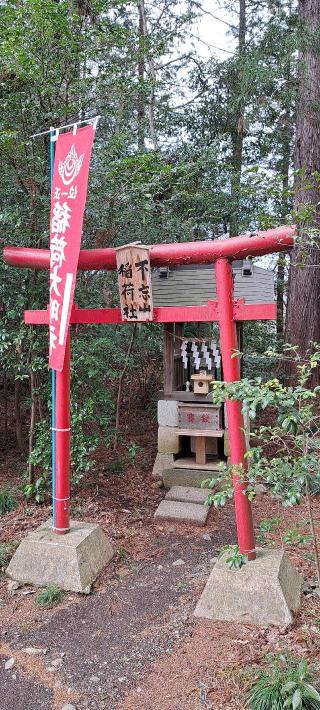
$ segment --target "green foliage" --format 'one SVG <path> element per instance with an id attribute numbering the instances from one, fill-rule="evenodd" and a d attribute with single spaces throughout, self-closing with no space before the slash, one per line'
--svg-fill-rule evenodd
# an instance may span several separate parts
<path id="1" fill-rule="evenodd" d="M 260 670 L 258 679 L 250 693 L 246 706 L 251 710 L 320 710 L 320 696 L 316 686 L 318 685 L 314 669 L 304 659 L 294 658 L 287 655 L 267 656 L 269 663 L 268 668 Z"/>
<path id="2" fill-rule="evenodd" d="M 217 404 L 229 399 L 242 401 L 243 411 L 249 413 L 250 419 L 254 419 L 260 411 L 268 408 L 275 418 L 275 423 L 270 426 L 261 426 L 251 435 L 251 439 L 258 439 L 263 443 L 250 449 L 247 453 L 249 468 L 247 474 L 242 470 L 237 471 L 248 483 L 247 495 L 254 498 L 254 483 L 261 482 L 267 484 L 272 494 L 281 498 L 283 505 L 290 506 L 300 503 L 307 485 L 318 475 L 318 459 L 320 428 L 317 413 L 317 400 L 320 388 L 308 388 L 307 383 L 320 360 L 320 347 L 314 345 L 314 351 L 309 357 L 308 361 L 302 362 L 296 350 L 290 346 L 285 348 L 283 357 L 293 355 L 297 361 L 298 381 L 296 386 L 285 386 L 276 378 L 263 382 L 260 377 L 253 380 L 244 379 L 235 383 L 215 382 L 213 390 L 213 401 Z M 266 445 L 272 443 L 275 453 L 270 459 L 264 452 Z M 213 484 L 224 480 L 228 472 L 227 466 Z M 221 492 L 210 496 L 214 504 L 221 496 Z M 225 490 L 225 495 L 230 495 L 231 485 Z"/>
<path id="3" fill-rule="evenodd" d="M 0 544 L 0 576 L 5 570 L 5 569 L 9 563 L 11 558 L 15 551 L 19 543 L 16 541 L 12 541 L 8 543 L 4 543 Z"/>
<path id="4" fill-rule="evenodd" d="M 92 457 L 97 445 L 97 436 L 90 434 L 86 434 L 85 429 L 93 413 L 93 404 L 92 399 L 87 398 L 81 408 L 76 403 L 72 405 L 71 414 L 71 452 L 70 462 L 71 480 L 74 485 L 78 485 L 84 475 L 90 471 L 95 463 Z M 42 420 L 36 426 L 34 447 L 29 460 L 40 474 L 34 483 L 27 484 L 24 489 L 25 496 L 28 498 L 33 497 L 37 503 L 42 503 L 45 499 L 47 484 L 51 471 L 51 432 L 48 424 L 48 420 Z"/>
<path id="5" fill-rule="evenodd" d="M 0 489 L 0 515 L 3 515 L 7 513 L 12 511 L 17 505 L 17 501 L 13 492 L 12 489 L 7 487 L 7 488 Z"/>
<path id="6" fill-rule="evenodd" d="M 138 444 L 134 442 L 130 442 L 129 446 L 127 446 L 128 456 L 131 461 L 134 461 L 136 457 L 138 452 L 141 448 Z"/>
<path id="7" fill-rule="evenodd" d="M 202 58 L 193 50 L 180 57 L 179 52 L 193 32 L 193 21 L 200 11 L 198 3 L 174 0 L 145 3 L 148 34 L 141 36 L 137 3 L 125 3 L 121 0 L 78 2 L 48 0 L 8 1 L 0 4 L 0 82 L 1 234 L 15 246 L 48 247 L 49 187 L 49 137 L 30 139 L 30 134 L 97 113 L 102 115 L 94 146 L 83 236 L 83 247 L 108 247 L 139 240 L 147 244 L 215 238 L 227 233 L 237 207 L 239 231 L 275 226 L 291 208 L 292 196 L 291 186 L 284 187 L 285 158 L 292 159 L 294 101 L 296 89 L 296 10 L 288 0 L 260 6 L 250 0 L 246 4 L 246 32 L 244 52 Z M 0 357 L 10 388 L 20 382 L 20 405 L 27 422 L 32 398 L 36 405 L 37 426 L 30 462 L 35 467 L 35 482 L 26 488 L 27 495 L 43 501 L 50 466 L 50 389 L 47 361 L 47 335 L 43 329 L 24 326 L 22 314 L 25 308 L 43 308 L 47 305 L 48 273 L 9 268 L 0 259 Z M 72 480 L 77 483 L 93 464 L 92 455 L 98 443 L 109 446 L 113 438 L 116 383 L 124 363 L 130 326 L 75 327 L 72 340 Z M 151 408 L 154 391 L 159 388 L 161 327 L 151 324 L 137 333 L 137 343 L 128 370 L 124 395 L 126 404 L 133 395 L 136 407 Z M 76 301 L 80 307 L 111 307 L 119 303 L 115 275 L 101 272 L 77 274 Z M 244 364 L 249 377 L 258 363 L 260 372 L 267 372 L 267 361 L 263 359 L 262 343 L 271 343 L 274 336 L 272 324 L 245 324 L 248 347 Z M 244 139 L 240 166 L 235 166 L 234 145 L 242 126 Z M 30 373 L 36 373 L 35 391 L 30 395 Z M 215 503 L 223 505 L 231 495 L 222 493 Z M 138 450 L 129 446 L 128 457 L 135 460 Z M 150 116 L 153 108 L 156 140 L 152 134 Z M 241 178 L 235 190 L 231 188 L 238 170 Z M 143 58 L 143 77 L 136 69 Z"/>
<path id="8" fill-rule="evenodd" d="M 54 584 L 50 584 L 37 596 L 36 601 L 38 606 L 49 609 L 55 606 L 63 601 L 65 594 L 59 587 L 58 585 Z"/>
<path id="9" fill-rule="evenodd" d="M 245 493 L 251 501 L 255 496 L 255 485 L 262 482 L 267 485 L 272 495 L 280 498 L 284 506 L 291 506 L 299 504 L 305 494 L 307 500 L 310 526 L 315 552 L 317 571 L 320 582 L 320 563 L 316 533 L 313 517 L 310 489 L 313 481 L 319 479 L 319 468 L 320 426 L 317 406 L 320 387 L 309 388 L 308 384 L 315 368 L 320 364 L 320 345 L 314 343 L 306 359 L 302 360 L 297 348 L 292 346 L 285 346 L 283 354 L 276 356 L 283 359 L 287 357 L 294 358 L 298 375 L 296 386 L 285 386 L 276 378 L 263 382 L 261 377 L 252 380 L 246 379 L 233 383 L 215 382 L 213 386 L 213 402 L 218 405 L 227 400 L 241 401 L 243 410 L 253 419 L 262 411 L 268 409 L 275 422 L 271 425 L 259 427 L 250 437 L 259 440 L 259 445 L 248 450 L 246 454 L 249 466 L 246 471 L 243 466 L 223 466 L 219 475 L 212 479 L 207 485 L 212 488 L 221 483 L 223 489 L 208 495 L 208 503 L 223 505 L 234 493 L 231 477 L 236 473 L 240 482 L 246 486 Z M 265 448 L 272 444 L 273 456 L 267 455 Z M 271 356 L 275 358 L 276 353 L 268 351 Z M 302 542 L 306 541 L 302 535 Z"/>
<path id="10" fill-rule="evenodd" d="M 219 556 L 221 556 L 226 553 L 229 555 L 226 558 L 226 562 L 227 566 L 231 569 L 239 569 L 247 563 L 248 559 L 247 555 L 241 553 L 238 545 L 225 545 L 221 550 Z"/>
<path id="11" fill-rule="evenodd" d="M 270 518 L 267 518 L 261 521 L 259 527 L 259 531 L 257 535 L 257 542 L 262 545 L 268 545 L 269 547 L 274 545 L 274 541 L 268 536 L 268 532 L 269 533 L 275 532 L 278 528 L 281 522 L 281 516 L 274 516 Z"/>
<path id="12" fill-rule="evenodd" d="M 45 502 L 46 490 L 46 480 L 44 477 L 36 478 L 36 481 L 32 483 L 26 484 L 24 488 L 24 495 L 27 499 L 31 498 L 35 500 L 35 502 L 39 504 Z"/>
<path id="13" fill-rule="evenodd" d="M 297 525 L 295 528 L 289 529 L 284 533 L 283 538 L 283 542 L 287 545 L 294 545 L 301 544 L 303 545 L 309 543 L 312 539 L 312 535 L 307 534 L 303 534 Z"/>
<path id="14" fill-rule="evenodd" d="M 260 524 L 259 528 L 262 533 L 273 532 L 277 530 L 281 522 L 281 516 L 277 515 L 279 516 L 274 516 L 270 518 L 263 519 L 260 523 Z"/>

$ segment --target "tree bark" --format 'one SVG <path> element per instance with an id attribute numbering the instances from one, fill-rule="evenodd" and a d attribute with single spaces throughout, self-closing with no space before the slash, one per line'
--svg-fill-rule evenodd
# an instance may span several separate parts
<path id="1" fill-rule="evenodd" d="M 118 437 L 120 426 L 120 414 L 121 410 L 122 390 L 123 380 L 129 364 L 137 328 L 137 323 L 135 323 L 133 327 L 132 333 L 127 352 L 126 357 L 125 364 L 119 378 L 118 385 L 118 389 L 116 409 L 115 425 L 115 429 L 113 445 L 113 450 L 116 450 L 118 442 Z"/>
<path id="2" fill-rule="evenodd" d="M 20 380 L 15 380 L 15 389 L 14 404 L 15 420 L 16 436 L 18 448 L 22 453 L 25 449 L 25 444 L 22 431 L 22 425 L 20 403 L 20 399 L 21 385 Z"/>
<path id="3" fill-rule="evenodd" d="M 289 210 L 289 174 L 292 157 L 291 153 L 292 131 L 292 118 L 291 113 L 292 109 L 289 89 L 289 85 L 292 79 L 291 61 L 289 56 L 286 66 L 285 74 L 287 86 L 285 90 L 284 111 L 281 128 L 281 162 L 280 167 L 282 178 L 282 195 L 281 216 L 284 223 L 286 223 Z M 286 269 L 286 254 L 279 252 L 277 267 L 276 293 L 277 311 L 276 330 L 278 338 L 283 340 L 284 332 L 284 301 L 286 289 L 285 279 Z"/>
<path id="4" fill-rule="evenodd" d="M 146 43 L 148 36 L 147 20 L 144 0 L 140 0 L 139 5 L 139 34 L 140 38 L 139 59 L 140 70 L 139 75 L 141 85 L 139 101 L 140 111 L 140 118 L 138 109 L 139 126 L 140 144 L 140 149 L 143 150 L 145 146 L 144 127 L 144 120 L 146 97 L 145 97 L 143 84 L 145 72 L 146 56 L 150 75 L 151 82 L 150 91 L 148 99 L 148 116 L 150 135 L 153 145 L 154 150 L 158 150 L 158 142 L 155 119 L 155 96 L 156 74 L 154 62 L 151 55 L 146 52 Z M 143 132 L 143 141 L 142 138 L 142 130 Z"/>
<path id="5" fill-rule="evenodd" d="M 3 374 L 3 385 L 4 407 L 4 440 L 6 444 L 6 442 L 8 434 L 8 389 L 7 374 L 6 369 L 4 369 Z"/>
<path id="6" fill-rule="evenodd" d="M 234 126 L 231 137 L 232 145 L 232 154 L 231 161 L 232 165 L 231 184 L 231 191 L 232 213 L 230 220 L 230 237 L 236 236 L 239 232 L 240 204 L 241 175 L 242 169 L 243 145 L 245 129 L 244 100 L 240 98 L 242 94 L 241 87 L 242 81 L 241 77 L 242 69 L 241 63 L 244 58 L 246 46 L 246 0 L 239 0 L 239 23 L 238 46 L 239 64 L 236 73 L 236 77 L 234 89 L 234 97 L 238 104 L 235 114 Z"/>
<path id="7" fill-rule="evenodd" d="M 139 19 L 139 36 L 138 59 L 138 86 L 137 109 L 138 131 L 138 150 L 143 152 L 145 149 L 145 90 L 144 86 L 145 72 L 145 52 L 144 45 L 145 41 L 144 34 L 144 24 L 142 3 L 140 1 L 138 5 Z"/>
<path id="8" fill-rule="evenodd" d="M 296 177 L 294 206 L 297 217 L 300 238 L 292 250 L 290 267 L 286 330 L 286 341 L 298 347 L 303 356 L 311 342 L 320 341 L 320 258 L 319 239 L 320 217 L 319 192 L 319 177 L 314 173 L 320 169 L 320 57 L 319 44 L 320 22 L 320 4 L 318 0 L 299 0 L 299 7 L 301 28 L 300 33 L 301 46 L 299 56 L 299 93 L 297 109 L 297 120 L 295 150 L 295 169 L 300 171 Z M 287 370 L 288 377 L 294 377 L 294 363 L 289 363 Z M 319 381 L 319 371 L 315 376 L 315 381 Z"/>
<path id="9" fill-rule="evenodd" d="M 28 441 L 29 449 L 28 472 L 28 483 L 32 484 L 34 480 L 34 466 L 30 460 L 32 454 L 33 448 L 35 427 L 36 421 L 36 403 L 35 380 L 36 380 L 35 373 L 32 369 L 31 365 L 30 372 L 30 385 L 31 407 L 30 421 L 29 434 L 29 443 Z"/>

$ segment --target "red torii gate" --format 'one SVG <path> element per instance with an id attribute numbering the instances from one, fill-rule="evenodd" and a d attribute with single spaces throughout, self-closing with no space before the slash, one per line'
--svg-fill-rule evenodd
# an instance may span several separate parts
<path id="1" fill-rule="evenodd" d="M 224 377 L 225 382 L 237 381 L 240 377 L 239 357 L 233 357 L 238 348 L 236 329 L 236 321 L 276 319 L 276 304 L 247 305 L 243 299 L 233 300 L 232 260 L 260 256 L 275 252 L 287 252 L 293 245 L 296 231 L 294 225 L 224 240 L 163 244 L 150 246 L 150 260 L 152 267 L 183 264 L 205 264 L 215 262 L 217 300 L 202 306 L 160 307 L 154 309 L 154 322 L 160 323 L 177 322 L 206 322 L 215 321 L 219 323 L 221 352 Z M 70 493 L 70 334 L 69 330 L 63 372 L 56 372 L 56 524 L 55 533 L 67 533 L 70 525 L 69 505 Z M 251 559 L 255 559 L 255 545 L 251 506 L 244 492 L 246 487 L 238 473 L 233 478 L 235 493 L 235 508 L 238 540 L 240 551 Z M 226 401 L 230 446 L 230 461 L 232 465 L 241 465 L 246 470 L 244 426 L 240 402 Z M 4 261 L 14 266 L 50 270 L 50 251 L 43 249 L 11 247 L 4 247 Z M 104 249 L 81 250 L 78 266 L 79 270 L 116 270 L 116 252 L 114 248 Z M 120 308 L 81 309 L 73 306 L 70 324 L 122 323 Z M 49 308 L 43 310 L 25 311 L 25 323 L 30 324 L 49 324 Z"/>

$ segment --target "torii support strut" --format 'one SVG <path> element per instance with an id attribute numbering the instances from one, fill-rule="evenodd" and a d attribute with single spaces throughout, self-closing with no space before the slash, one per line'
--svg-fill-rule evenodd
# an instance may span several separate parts
<path id="1" fill-rule="evenodd" d="M 180 243 L 153 245 L 150 250 L 151 266 L 187 264 L 216 263 L 217 303 L 210 302 L 207 307 L 199 307 L 199 320 L 203 320 L 202 310 L 212 314 L 212 319 L 217 318 L 220 328 L 222 362 L 225 380 L 229 382 L 240 380 L 239 358 L 233 356 L 238 347 L 236 333 L 236 320 L 251 319 L 244 315 L 241 319 L 238 314 L 242 306 L 233 301 L 232 260 L 290 250 L 293 245 L 295 227 L 290 226 L 258 233 L 252 236 L 241 236 L 221 241 Z M 69 402 L 70 383 L 68 347 L 66 354 L 66 366 L 61 374 L 60 385 L 57 389 L 57 413 L 61 414 L 57 420 L 57 434 L 61 442 L 57 449 L 56 515 L 60 522 L 61 532 L 69 530 L 69 501 L 66 505 L 69 494 L 69 434 L 68 429 L 70 425 Z M 251 559 L 255 559 L 255 543 L 254 539 L 251 506 L 244 493 L 245 487 L 239 475 L 235 475 L 233 480 L 235 488 L 235 507 L 238 539 L 240 551 Z M 244 430 L 244 426 L 240 403 L 227 401 L 227 410 L 231 457 L 231 464 L 240 465 L 246 470 Z M 45 250 L 11 247 L 5 247 L 4 252 L 4 260 L 9 264 L 19 267 L 29 267 L 37 269 L 49 269 L 49 250 Z M 116 267 L 116 253 L 114 249 L 96 249 L 94 250 L 81 250 L 78 268 L 85 270 L 105 269 L 113 271 Z M 84 309 L 84 323 L 101 322 L 110 323 L 120 322 L 119 309 L 97 309 L 92 311 Z M 172 312 L 172 322 L 180 320 L 177 308 L 160 308 L 155 310 L 157 322 L 170 322 Z M 26 323 L 49 323 L 47 311 L 28 311 L 26 315 Z M 255 307 L 253 319 L 269 317 L 261 307 L 260 314 Z M 81 310 L 74 312 L 76 322 L 81 322 Z M 186 320 L 186 313 L 189 309 L 185 307 L 180 315 L 182 320 Z M 195 309 L 190 307 L 191 320 L 195 320 Z"/>

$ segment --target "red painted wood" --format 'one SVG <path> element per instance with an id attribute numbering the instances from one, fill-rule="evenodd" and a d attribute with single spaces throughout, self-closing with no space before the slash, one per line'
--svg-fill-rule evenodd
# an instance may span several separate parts
<path id="1" fill-rule="evenodd" d="M 24 312 L 24 321 L 26 324 L 45 325 L 49 325 L 49 314 L 48 310 L 28 310 Z"/>
<path id="2" fill-rule="evenodd" d="M 193 306 L 170 306 L 158 307 L 154 309 L 154 320 L 159 323 L 164 322 L 208 322 L 218 320 L 217 302 L 213 301 L 209 305 Z"/>
<path id="3" fill-rule="evenodd" d="M 276 303 L 268 304 L 248 304 L 242 303 L 235 301 L 233 307 L 233 317 L 235 321 L 268 320 L 276 320 Z"/>
<path id="4" fill-rule="evenodd" d="M 219 321 L 217 301 L 210 301 L 208 305 L 198 306 L 174 307 L 159 307 L 154 309 L 154 322 L 161 323 L 184 322 L 202 322 Z M 120 309 L 116 308 L 108 309 L 82 309 L 74 308 L 71 314 L 71 324 L 92 324 L 115 323 L 122 323 Z M 238 321 L 257 320 L 276 320 L 276 304 L 249 305 L 234 300 L 234 319 Z M 44 325 L 49 323 L 48 310 L 25 311 L 24 318 L 26 324 L 31 324 Z"/>
<path id="5" fill-rule="evenodd" d="M 56 460 L 55 483 L 55 526 L 52 531 L 59 534 L 64 534 L 68 532 L 70 528 L 70 515 L 69 511 L 70 505 L 70 327 L 66 343 L 66 349 L 62 372 L 56 371 Z"/>
<path id="6" fill-rule="evenodd" d="M 238 350 L 236 324 L 233 318 L 234 305 L 232 299 L 233 289 L 232 266 L 226 259 L 218 259 L 216 263 L 216 285 L 219 307 L 220 343 L 222 359 L 224 381 L 231 382 L 240 380 L 240 364 L 238 356 L 234 357 L 234 353 Z M 245 493 L 246 486 L 237 472 L 233 477 L 235 506 L 238 540 L 240 551 L 248 555 L 249 559 L 255 559 L 255 544 L 251 506 Z M 246 446 L 244 432 L 244 424 L 240 402 L 228 401 L 226 403 L 229 439 L 230 443 L 230 464 L 242 466 L 245 471 L 248 465 L 245 458 Z"/>
<path id="7" fill-rule="evenodd" d="M 150 260 L 152 266 L 183 264 L 190 264 L 211 263 L 222 256 L 231 260 L 245 258 L 249 256 L 259 256 L 273 252 L 288 251 L 293 245 L 296 232 L 295 226 L 285 226 L 281 228 L 258 232 L 254 236 L 242 235 L 231 239 L 207 241 L 177 243 L 153 245 L 150 250 Z M 28 267 L 36 269 L 49 269 L 49 250 L 42 249 L 6 246 L 3 252 L 3 257 L 5 262 L 14 266 L 23 268 Z M 116 249 L 103 249 L 81 250 L 79 260 L 78 268 L 84 270 L 94 270 L 101 269 L 116 270 Z"/>

